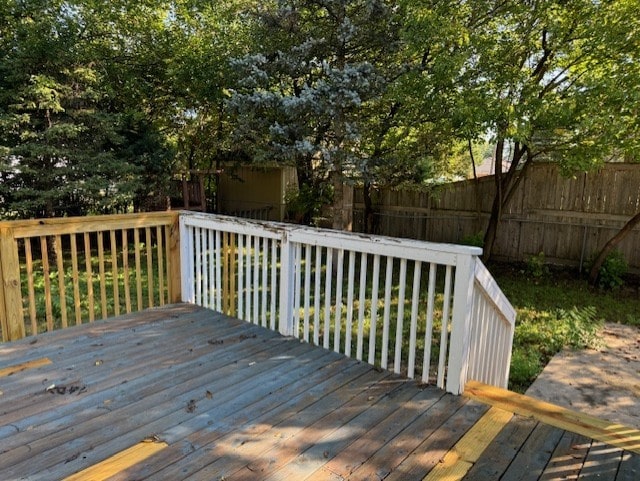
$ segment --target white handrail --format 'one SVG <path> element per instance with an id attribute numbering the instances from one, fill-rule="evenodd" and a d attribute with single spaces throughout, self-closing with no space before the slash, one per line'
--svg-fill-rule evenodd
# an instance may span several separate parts
<path id="1" fill-rule="evenodd" d="M 182 243 L 182 292 L 184 301 L 200 304 L 279 331 L 284 335 L 295 336 L 410 377 L 420 376 L 424 383 L 433 382 L 453 393 L 461 393 L 470 376 L 483 382 L 495 378 L 502 384 L 508 369 L 515 312 L 477 257 L 483 252 L 480 248 L 349 233 L 271 222 L 255 221 L 208 214 L 182 212 L 180 216 Z M 500 342 L 487 342 L 485 334 L 489 330 L 500 336 Z M 493 359 L 486 351 L 500 345 L 500 352 Z M 429 372 L 432 365 L 437 367 L 436 372 Z M 489 367 L 485 363 L 501 364 Z"/>

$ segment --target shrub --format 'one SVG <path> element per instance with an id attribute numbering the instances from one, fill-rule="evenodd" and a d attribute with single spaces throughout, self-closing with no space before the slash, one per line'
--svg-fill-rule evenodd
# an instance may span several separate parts
<path id="1" fill-rule="evenodd" d="M 468 235 L 462 238 L 460 242 L 463 246 L 464 245 L 479 247 L 484 247 L 484 234 L 481 232 L 474 234 Z"/>
<path id="2" fill-rule="evenodd" d="M 538 255 L 533 255 L 528 259 L 527 264 L 527 272 L 533 277 L 538 279 L 543 277 L 549 274 L 549 269 L 546 263 L 545 254 L 541 251 Z"/>
<path id="3" fill-rule="evenodd" d="M 619 250 L 613 250 L 606 258 L 601 268 L 598 279 L 598 286 L 605 289 L 616 289 L 624 285 L 624 277 L 628 272 L 628 265 L 624 256 Z"/>
<path id="4" fill-rule="evenodd" d="M 542 367 L 539 354 L 533 350 L 529 349 L 515 349 L 512 354 L 510 373 L 510 389 L 522 392 L 532 383 L 541 371 Z"/>

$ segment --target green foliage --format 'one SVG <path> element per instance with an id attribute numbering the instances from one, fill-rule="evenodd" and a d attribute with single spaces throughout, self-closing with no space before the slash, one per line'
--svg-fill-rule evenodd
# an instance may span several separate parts
<path id="1" fill-rule="evenodd" d="M 311 185 L 304 185 L 299 189 L 293 189 L 288 191 L 285 196 L 285 202 L 287 210 L 287 216 L 289 220 L 297 223 L 308 224 L 320 216 L 323 207 L 331 202 L 332 198 L 331 186 L 320 186 L 314 189 Z"/>
<path id="2" fill-rule="evenodd" d="M 569 347 L 575 349 L 594 348 L 599 346 L 598 332 L 603 322 L 596 316 L 596 308 L 592 306 L 576 307 L 567 310 L 563 309 L 556 309 L 549 311 L 537 311 L 533 309 L 519 309 L 514 341 L 510 379 L 511 388 L 521 390 L 527 387 L 535 378 L 552 357 L 564 347 Z"/>
<path id="3" fill-rule="evenodd" d="M 519 392 L 524 392 L 526 389 L 535 379 L 543 369 L 542 361 L 539 353 L 533 348 L 524 347 L 514 349 L 512 353 L 510 372 L 509 389 Z"/>
<path id="4" fill-rule="evenodd" d="M 571 272 L 554 270 L 532 283 L 530 273 L 525 269 L 517 269 L 499 264 L 492 264 L 491 270 L 500 286 L 516 309 L 517 314 L 510 380 L 510 387 L 519 391 L 524 391 L 556 352 L 565 347 L 580 349 L 587 347 L 596 348 L 600 347 L 599 331 L 602 321 L 637 325 L 640 308 L 640 301 L 635 293 L 623 290 L 609 291 L 592 289 L 585 280 Z M 539 370 L 534 369 L 537 363 Z"/>
<path id="5" fill-rule="evenodd" d="M 154 23 L 163 10 L 159 3 L 153 7 L 127 3 L 122 9 L 97 2 L 65 2 L 53 1 L 44 6 L 37 2 L 5 2 L 0 8 L 0 14 L 14 35 L 0 35 L 0 147 L 2 169 L 0 173 L 0 217 L 44 217 L 128 211 L 136 200 L 159 186 L 158 171 L 167 179 L 170 172 L 170 153 L 166 147 L 166 140 L 151 119 L 140 98 L 154 96 L 141 77 L 152 72 L 138 72 L 140 64 L 148 62 L 149 51 L 142 57 L 142 37 L 153 36 L 159 26 Z M 123 62 L 125 55 L 134 61 Z"/>
<path id="6" fill-rule="evenodd" d="M 565 173 L 592 170 L 609 157 L 635 153 L 640 149 L 637 116 L 631 113 L 639 101 L 640 82 L 639 59 L 640 29 L 630 13 L 638 2 L 621 0 L 604 3 L 587 0 L 567 2 L 548 1 L 534 2 L 435 2 L 430 1 L 406 2 L 410 17 L 407 21 L 407 40 L 410 48 L 423 65 L 424 85 L 443 97 L 432 105 L 446 113 L 438 123 L 448 122 L 458 138 L 474 140 L 490 132 L 498 146 L 496 166 L 510 165 L 511 173 L 498 177 L 502 187 L 497 190 L 485 241 L 485 256 L 491 255 L 501 215 L 518 184 L 520 167 L 541 158 L 558 161 Z"/>
<path id="7" fill-rule="evenodd" d="M 484 240 L 484 236 L 483 232 L 479 232 L 475 234 L 468 235 L 462 238 L 460 242 L 463 246 L 464 245 L 479 247 L 483 247 Z"/>
<path id="8" fill-rule="evenodd" d="M 628 272 L 629 268 L 626 260 L 623 254 L 618 250 L 613 250 L 606 258 L 600 270 L 597 283 L 600 288 L 612 290 L 613 289 L 617 289 L 623 286 L 625 282 L 624 277 Z"/>
<path id="9" fill-rule="evenodd" d="M 627 315 L 625 323 L 625 324 L 635 326 L 639 326 L 640 328 L 640 315 L 628 314 Z"/>
<path id="10" fill-rule="evenodd" d="M 549 274 L 549 269 L 546 263 L 545 254 L 541 251 L 539 254 L 530 256 L 526 264 L 526 269 L 529 274 L 533 277 L 537 279 L 545 276 Z"/>
<path id="11" fill-rule="evenodd" d="M 135 245 L 128 245 L 128 272 L 122 266 L 122 251 L 118 251 L 119 270 L 115 278 L 111 269 L 107 267 L 103 279 L 106 295 L 106 308 L 108 317 L 115 315 L 115 301 L 114 290 L 119 289 L 119 312 L 125 314 L 126 304 L 124 277 L 128 277 L 132 309 L 137 311 L 137 298 L 140 293 L 144 308 L 148 307 L 149 291 L 149 281 L 146 246 L 142 242 L 139 246 L 141 271 L 140 269 L 141 289 L 139 294 L 136 279 Z M 37 260 L 32 265 L 36 321 L 38 332 L 47 331 L 47 299 L 45 295 L 45 282 L 48 281 L 51 294 L 49 298 L 51 309 L 51 318 L 53 329 L 62 329 L 62 305 L 60 293 L 59 274 L 56 265 L 50 266 L 48 279 L 45 278 L 41 260 Z M 79 253 L 76 265 L 81 266 L 78 272 L 79 309 L 82 320 L 87 321 L 93 315 L 94 319 L 102 319 L 100 266 L 99 258 L 94 250 L 90 261 L 92 272 L 90 277 L 84 268 L 87 259 L 83 253 Z M 67 322 L 69 326 L 75 324 L 74 278 L 70 251 L 62 251 L 64 273 L 63 277 Z M 155 243 L 152 247 L 152 271 L 151 276 L 155 278 L 154 289 L 152 296 L 154 305 L 159 305 L 161 293 L 158 288 L 158 247 Z M 28 300 L 23 284 L 24 320 L 30 319 Z M 93 309 L 92 314 L 88 292 L 90 283 L 93 294 Z M 26 266 L 21 264 L 22 278 L 26 279 Z M 27 335 L 32 333 L 31 323 L 26 321 Z M 106 264 L 110 266 L 111 260 L 107 255 Z"/>

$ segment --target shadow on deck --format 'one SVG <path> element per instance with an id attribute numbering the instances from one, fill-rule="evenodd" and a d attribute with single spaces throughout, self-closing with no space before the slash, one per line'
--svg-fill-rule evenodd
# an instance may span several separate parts
<path id="1" fill-rule="evenodd" d="M 425 387 L 369 365 L 244 322 L 189 305 L 176 305 L 64 330 L 0 346 L 0 480 L 24 479 L 197 480 L 385 479 L 389 480 L 454 479 L 479 480 L 506 479 L 585 479 L 640 480 L 640 456 L 549 425 L 431 387 Z"/>

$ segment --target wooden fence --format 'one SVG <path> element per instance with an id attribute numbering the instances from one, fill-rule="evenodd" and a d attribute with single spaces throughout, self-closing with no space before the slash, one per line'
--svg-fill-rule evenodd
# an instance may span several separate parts
<path id="1" fill-rule="evenodd" d="M 542 252 L 549 263 L 583 266 L 640 208 L 640 164 L 606 164 L 599 171 L 570 177 L 563 177 L 554 163 L 533 164 L 504 213 L 494 252 L 495 259 L 523 262 Z M 483 177 L 477 183 L 472 180 L 437 187 L 429 192 L 385 189 L 374 193 L 374 232 L 385 235 L 440 242 L 460 243 L 485 231 L 495 190 L 493 177 Z M 631 267 L 640 270 L 640 228 L 636 228 L 619 247 Z M 354 230 L 362 232 L 364 204 L 361 191 L 357 190 L 354 205 Z"/>
<path id="2" fill-rule="evenodd" d="M 12 340 L 71 325 L 139 310 L 180 300 L 180 278 L 178 212 L 152 213 L 0 222 L 0 329 L 3 341 Z"/>

